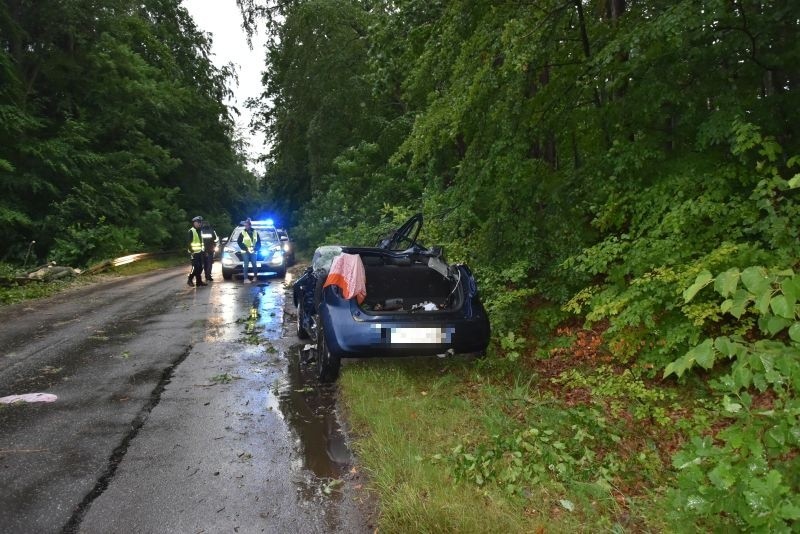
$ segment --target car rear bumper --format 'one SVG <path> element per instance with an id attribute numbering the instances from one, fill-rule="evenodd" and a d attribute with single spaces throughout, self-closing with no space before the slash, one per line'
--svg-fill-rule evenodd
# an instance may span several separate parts
<path id="1" fill-rule="evenodd" d="M 348 300 L 335 297 L 325 299 L 319 310 L 323 330 L 326 334 L 326 341 L 331 352 L 340 357 L 424 356 L 448 353 L 483 353 L 488 345 L 490 334 L 489 321 L 484 309 L 477 299 L 458 311 L 416 312 L 418 313 L 371 315 L 358 307 L 354 299 Z"/>

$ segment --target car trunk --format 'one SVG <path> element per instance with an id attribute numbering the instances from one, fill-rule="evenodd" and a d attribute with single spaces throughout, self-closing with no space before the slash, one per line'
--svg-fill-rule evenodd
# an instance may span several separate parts
<path id="1" fill-rule="evenodd" d="M 461 306 L 462 296 L 458 279 L 452 280 L 425 264 L 417 263 L 386 264 L 367 257 L 362 257 L 365 270 L 366 297 L 361 306 L 365 311 L 398 312 L 433 312 L 457 309 Z"/>

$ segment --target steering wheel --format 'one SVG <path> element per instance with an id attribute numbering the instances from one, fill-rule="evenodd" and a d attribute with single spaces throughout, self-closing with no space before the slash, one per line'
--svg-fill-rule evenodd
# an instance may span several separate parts
<path id="1" fill-rule="evenodd" d="M 422 214 L 420 213 L 410 219 L 392 235 L 387 246 L 388 250 L 404 250 L 412 247 L 417 244 L 417 238 L 422 226 Z M 407 243 L 407 246 L 400 248 L 403 243 Z"/>

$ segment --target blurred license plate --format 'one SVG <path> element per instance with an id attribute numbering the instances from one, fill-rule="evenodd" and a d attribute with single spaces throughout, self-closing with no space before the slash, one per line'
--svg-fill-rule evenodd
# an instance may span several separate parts
<path id="1" fill-rule="evenodd" d="M 421 344 L 435 344 L 442 343 L 444 337 L 442 328 L 417 328 L 395 327 L 390 329 L 390 343 Z"/>

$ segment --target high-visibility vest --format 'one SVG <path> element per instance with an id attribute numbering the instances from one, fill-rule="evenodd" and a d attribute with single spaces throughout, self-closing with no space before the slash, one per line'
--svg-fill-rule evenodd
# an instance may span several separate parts
<path id="1" fill-rule="evenodd" d="M 190 246 L 190 252 L 194 253 L 201 252 L 203 249 L 201 237 L 196 228 L 193 227 L 189 229 L 192 233 L 192 240 Z"/>
<path id="2" fill-rule="evenodd" d="M 252 253 L 254 246 L 254 242 L 252 238 L 246 230 L 242 230 L 242 235 L 243 243 L 248 253 Z"/>

